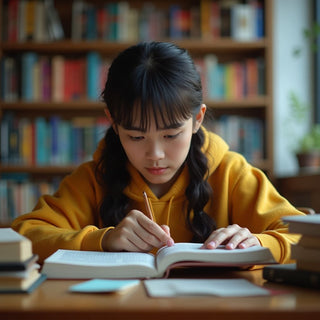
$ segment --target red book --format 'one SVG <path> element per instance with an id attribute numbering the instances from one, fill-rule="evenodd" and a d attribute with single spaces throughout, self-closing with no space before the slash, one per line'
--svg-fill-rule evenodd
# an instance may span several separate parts
<path id="1" fill-rule="evenodd" d="M 257 96 L 258 94 L 258 71 L 257 60 L 253 58 L 249 58 L 247 59 L 246 60 L 246 69 L 247 80 L 246 78 L 247 86 L 247 95 L 248 97 Z"/>
<path id="2" fill-rule="evenodd" d="M 14 42 L 18 41 L 18 0 L 10 0 L 8 4 L 8 41 L 10 41 Z"/>

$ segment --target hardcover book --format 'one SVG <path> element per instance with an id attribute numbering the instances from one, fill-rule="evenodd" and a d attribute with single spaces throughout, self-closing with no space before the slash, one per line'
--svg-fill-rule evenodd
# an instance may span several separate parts
<path id="1" fill-rule="evenodd" d="M 285 264 L 281 265 L 267 266 L 263 268 L 263 277 L 264 279 L 272 282 L 281 283 L 313 288 L 320 288 L 320 272 L 313 271 L 301 270 L 297 268 L 296 264 Z"/>
<path id="2" fill-rule="evenodd" d="M 320 214 L 316 214 L 312 215 L 291 216 L 283 217 L 283 221 L 289 224 L 289 232 L 293 233 L 297 233 L 305 235 L 313 236 L 317 236 L 317 238 L 320 234 Z"/>

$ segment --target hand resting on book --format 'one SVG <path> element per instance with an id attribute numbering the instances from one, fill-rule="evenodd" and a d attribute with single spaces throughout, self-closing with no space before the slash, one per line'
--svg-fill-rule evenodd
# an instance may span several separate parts
<path id="1" fill-rule="evenodd" d="M 219 245 L 224 244 L 227 249 L 236 249 L 234 248 L 244 249 L 253 246 L 261 246 L 259 240 L 246 228 L 241 228 L 238 224 L 234 224 L 224 228 L 220 228 L 212 232 L 208 239 L 204 242 L 203 247 L 209 249 L 216 249 Z"/>

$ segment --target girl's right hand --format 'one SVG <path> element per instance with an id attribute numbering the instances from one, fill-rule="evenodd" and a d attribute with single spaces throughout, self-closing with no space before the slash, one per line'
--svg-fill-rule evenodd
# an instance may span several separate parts
<path id="1" fill-rule="evenodd" d="M 140 211 L 136 210 L 131 210 L 128 214 L 116 227 L 105 234 L 102 240 L 102 247 L 104 251 L 120 251 L 143 252 L 148 252 L 154 248 L 159 248 L 165 245 L 172 246 L 174 242 L 170 235 L 169 226 L 160 226 L 155 222 L 153 221 Z"/>

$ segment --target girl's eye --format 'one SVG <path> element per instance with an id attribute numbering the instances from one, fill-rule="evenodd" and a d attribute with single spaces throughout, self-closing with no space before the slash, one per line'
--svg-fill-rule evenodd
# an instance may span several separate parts
<path id="1" fill-rule="evenodd" d="M 143 139 L 143 136 L 129 136 L 129 138 L 133 141 L 139 141 Z"/>
<path id="2" fill-rule="evenodd" d="M 177 138 L 180 133 L 181 132 L 174 134 L 168 134 L 164 136 L 166 139 L 172 139 Z"/>

